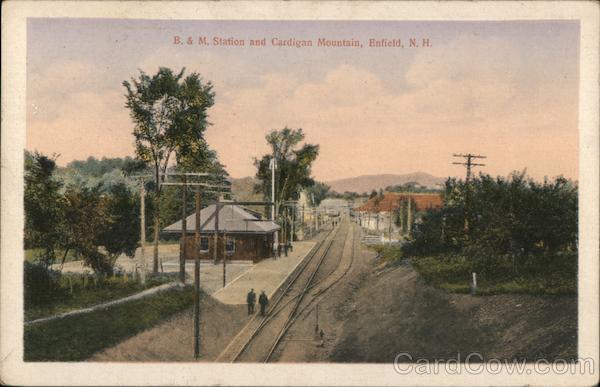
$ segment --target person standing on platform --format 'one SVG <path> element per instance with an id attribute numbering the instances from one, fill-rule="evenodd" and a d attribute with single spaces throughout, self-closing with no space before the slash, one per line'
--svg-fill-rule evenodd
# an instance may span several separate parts
<path id="1" fill-rule="evenodd" d="M 253 288 L 247 295 L 248 315 L 249 313 L 249 315 L 254 313 L 254 309 L 256 301 L 256 295 Z"/>
<path id="2" fill-rule="evenodd" d="M 269 301 L 267 295 L 266 295 L 264 290 L 260 293 L 259 300 L 258 299 L 260 306 L 261 312 L 261 316 L 265 316 L 266 307 L 268 306 Z"/>

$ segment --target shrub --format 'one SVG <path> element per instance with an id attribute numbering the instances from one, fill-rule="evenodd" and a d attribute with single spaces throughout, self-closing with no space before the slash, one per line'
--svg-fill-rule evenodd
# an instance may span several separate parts
<path id="1" fill-rule="evenodd" d="M 65 289 L 61 287 L 59 281 L 60 277 L 60 273 L 56 271 L 48 269 L 43 265 L 24 261 L 24 285 L 25 300 L 26 304 L 41 304 L 49 301 L 57 296 L 65 296 L 66 294 Z"/>
<path id="2" fill-rule="evenodd" d="M 402 260 L 404 258 L 402 254 L 401 250 L 399 246 L 381 245 L 373 245 L 372 247 L 378 254 L 383 260 L 390 262 L 394 262 Z"/>
<path id="3" fill-rule="evenodd" d="M 437 285 L 446 282 L 464 282 L 468 283 L 471 276 L 472 268 L 471 264 L 468 260 L 461 256 L 455 256 L 443 257 L 421 257 L 413 259 L 413 266 L 416 268 L 426 281 Z"/>

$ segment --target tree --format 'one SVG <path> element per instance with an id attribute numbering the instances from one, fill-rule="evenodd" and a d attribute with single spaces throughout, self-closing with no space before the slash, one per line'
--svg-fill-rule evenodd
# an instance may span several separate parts
<path id="1" fill-rule="evenodd" d="M 70 185 L 65 192 L 65 242 L 63 246 L 66 252 L 72 250 L 82 257 L 84 264 L 90 267 L 97 273 L 112 276 L 116 260 L 123 253 L 130 257 L 134 257 L 139 241 L 139 204 L 136 198 L 123 183 L 112 186 L 107 192 L 103 192 L 101 186 L 91 187 Z"/>
<path id="2" fill-rule="evenodd" d="M 330 192 L 330 188 L 327 184 L 320 182 L 315 182 L 314 184 L 306 189 L 308 195 L 314 202 L 312 203 L 316 206 L 320 206 L 319 205 L 323 199 L 327 198 Z"/>
<path id="3" fill-rule="evenodd" d="M 378 194 L 376 190 L 374 188 L 369 195 L 369 197 L 368 195 L 369 199 L 375 198 Z"/>
<path id="4" fill-rule="evenodd" d="M 101 194 L 99 187 L 90 188 L 83 186 L 72 186 L 67 187 L 64 195 L 67 204 L 65 208 L 65 215 L 66 233 L 67 239 L 64 245 L 65 251 L 73 250 L 83 258 L 85 264 L 91 267 L 95 272 L 112 273 L 112 269 L 99 249 L 98 237 L 104 230 L 108 217 L 106 196 Z"/>
<path id="5" fill-rule="evenodd" d="M 119 184 L 111 187 L 107 200 L 102 204 L 105 206 L 106 222 L 103 226 L 97 237 L 97 244 L 103 247 L 108 259 L 108 265 L 109 271 L 107 274 L 111 275 L 117 258 L 122 254 L 126 254 L 128 257 L 133 258 L 140 239 L 140 229 L 139 204 L 135 197 L 124 184 Z"/>
<path id="6" fill-rule="evenodd" d="M 313 186 L 315 182 L 311 177 L 311 168 L 318 155 L 319 145 L 307 144 L 299 145 L 306 137 L 301 129 L 291 129 L 286 126 L 283 130 L 272 130 L 266 137 L 267 142 L 271 148 L 271 154 L 264 155 L 261 159 L 255 159 L 255 165 L 257 169 L 256 177 L 261 181 L 255 188 L 256 192 L 262 192 L 265 197 L 271 197 L 271 170 L 270 165 L 272 160 L 276 162 L 275 185 L 275 211 L 274 218 L 279 219 L 282 226 L 282 231 L 286 233 L 290 228 L 288 224 L 290 220 L 288 213 L 284 212 L 287 207 L 281 205 L 286 201 L 299 198 L 299 192 L 304 188 Z"/>
<path id="7" fill-rule="evenodd" d="M 562 177 L 540 183 L 528 178 L 524 172 L 515 172 L 507 178 L 481 174 L 470 181 L 468 221 L 470 225 L 468 242 L 464 240 L 464 223 L 466 187 L 464 181 L 453 179 L 447 179 L 443 207 L 425 215 L 413 242 L 406 245 L 405 250 L 418 254 L 425 254 L 441 252 L 460 251 L 473 258 L 485 261 L 483 266 L 490 264 L 495 257 L 510 256 L 515 264 L 527 261 L 531 255 L 556 256 L 558 252 L 573 251 L 577 250 L 577 197 L 578 192 L 576 184 Z"/>
<path id="8" fill-rule="evenodd" d="M 56 156 L 48 157 L 37 152 L 33 153 L 25 152 L 25 189 L 24 196 L 25 218 L 25 248 L 39 248 L 43 250 L 37 258 L 47 268 L 56 260 L 56 250 L 61 246 L 63 235 L 63 218 L 64 204 L 60 192 L 63 184 L 54 177 L 56 169 Z"/>
<path id="9" fill-rule="evenodd" d="M 275 181 L 276 203 L 276 212 L 277 216 L 281 215 L 283 207 L 279 205 L 285 200 L 298 199 L 299 189 L 312 186 L 315 182 L 311 177 L 311 168 L 318 155 L 319 145 L 303 144 L 300 148 L 300 143 L 304 140 L 305 136 L 302 129 L 291 129 L 286 127 L 280 131 L 274 130 L 267 134 L 266 139 L 272 151 L 260 159 L 255 159 L 254 163 L 257 168 L 256 176 L 261 182 L 255 188 L 257 192 L 262 192 L 265 197 L 271 198 L 271 175 L 270 162 L 274 157 L 277 164 Z"/>
<path id="10" fill-rule="evenodd" d="M 131 117 L 135 125 L 134 132 L 137 157 L 152 166 L 154 177 L 154 195 L 156 202 L 154 208 L 154 250 L 153 271 L 158 272 L 158 247 L 160 231 L 160 212 L 161 180 L 168 167 L 174 152 L 178 161 L 183 163 L 201 149 L 204 143 L 202 135 L 209 124 L 207 111 L 214 103 L 214 93 L 210 82 L 205 84 L 197 72 L 184 77 L 185 68 L 176 74 L 168 68 L 160 67 L 156 75 L 150 76 L 142 71 L 137 79 L 132 78 L 130 82 L 124 80 L 123 85 L 127 90 L 125 106 L 130 110 Z"/>
<path id="11" fill-rule="evenodd" d="M 210 149 L 206 142 L 196 144 L 194 151 L 186 152 L 185 156 L 178 160 L 177 165 L 169 168 L 169 172 L 177 173 L 194 172 L 211 174 L 206 177 L 202 177 L 201 181 L 206 183 L 223 186 L 229 184 L 228 177 L 229 175 L 225 168 L 218 160 L 217 154 L 214 150 Z M 165 187 L 161 192 L 161 228 L 165 227 L 181 219 L 182 213 L 181 187 L 174 187 Z M 202 204 L 205 205 L 216 200 L 217 196 L 216 192 L 202 192 Z M 187 200 L 186 214 L 194 211 L 195 207 L 195 200 Z M 190 182 L 191 177 L 188 177 L 188 182 Z M 149 212 L 154 211 L 151 207 Z"/>

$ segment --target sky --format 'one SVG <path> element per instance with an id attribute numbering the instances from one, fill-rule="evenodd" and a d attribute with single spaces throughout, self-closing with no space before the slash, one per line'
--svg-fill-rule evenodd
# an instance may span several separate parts
<path id="1" fill-rule="evenodd" d="M 487 156 L 482 172 L 505 176 L 518 169 L 537 179 L 561 175 L 578 179 L 579 24 L 575 21 L 434 21 L 182 21 L 95 19 L 28 19 L 27 23 L 27 149 L 57 155 L 59 166 L 76 159 L 134 156 L 133 123 L 125 106 L 125 90 L 121 82 L 138 76 L 140 70 L 152 75 L 161 66 L 195 72 L 214 85 L 215 105 L 208 110 L 210 125 L 205 137 L 233 178 L 255 175 L 253 159 L 269 152 L 264 137 L 270 130 L 287 127 L 304 129 L 307 142 L 320 144 L 320 154 L 313 168 L 313 176 L 322 182 L 369 174 L 425 172 L 439 177 L 464 175 L 464 167 L 452 164 L 454 153 L 473 153 Z M 318 39 L 359 41 L 363 47 L 318 47 Z M 312 40 L 313 47 L 282 47 L 271 44 L 273 39 Z M 401 39 L 403 47 L 369 47 L 369 39 Z M 245 40 L 245 46 L 212 45 L 214 38 Z M 266 46 L 249 46 L 249 40 L 266 38 Z M 196 45 L 198 37 L 206 37 L 211 45 Z M 192 37 L 195 44 L 185 44 L 187 37 Z M 419 47 L 409 47 L 412 37 Z M 184 44 L 175 44 L 177 35 Z"/>

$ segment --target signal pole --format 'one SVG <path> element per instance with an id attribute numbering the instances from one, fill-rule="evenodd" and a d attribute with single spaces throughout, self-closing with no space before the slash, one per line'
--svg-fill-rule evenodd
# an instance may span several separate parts
<path id="1" fill-rule="evenodd" d="M 469 229 L 468 213 L 470 192 L 470 182 L 471 178 L 472 168 L 478 166 L 485 166 L 485 164 L 477 163 L 472 162 L 475 159 L 484 159 L 488 157 L 481 155 L 476 155 L 468 153 L 469 154 L 453 154 L 453 157 L 458 157 L 466 159 L 464 162 L 453 162 L 453 164 L 466 166 L 465 193 L 465 199 L 464 222 L 464 229 L 465 239 L 468 239 Z"/>

